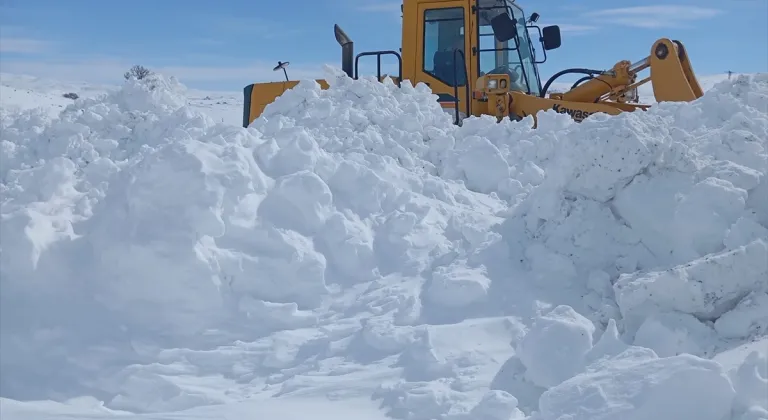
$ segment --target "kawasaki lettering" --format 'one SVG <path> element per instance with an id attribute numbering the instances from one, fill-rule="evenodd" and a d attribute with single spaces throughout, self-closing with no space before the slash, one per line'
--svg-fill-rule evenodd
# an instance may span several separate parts
<path id="1" fill-rule="evenodd" d="M 575 121 L 580 122 L 594 113 L 595 112 L 591 112 L 580 110 L 576 110 L 567 108 L 559 104 L 555 104 L 552 108 L 555 112 L 563 114 L 567 114 L 571 116 Z"/>

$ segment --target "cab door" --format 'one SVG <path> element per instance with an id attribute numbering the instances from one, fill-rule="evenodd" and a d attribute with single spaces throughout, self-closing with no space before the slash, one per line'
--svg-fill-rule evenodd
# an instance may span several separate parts
<path id="1" fill-rule="evenodd" d="M 414 84 L 422 82 L 430 86 L 431 90 L 439 96 L 438 100 L 443 108 L 455 115 L 456 99 L 458 99 L 458 107 L 461 114 L 466 116 L 471 115 L 469 93 L 472 81 L 471 50 L 471 35 L 474 31 L 473 25 L 470 25 L 472 12 L 466 0 L 426 2 L 418 5 L 418 27 L 416 37 L 416 67 Z M 457 47 L 463 52 L 454 54 Z"/>

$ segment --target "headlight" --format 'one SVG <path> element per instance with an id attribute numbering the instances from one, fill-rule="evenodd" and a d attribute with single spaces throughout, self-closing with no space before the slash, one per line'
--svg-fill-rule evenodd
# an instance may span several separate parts
<path id="1" fill-rule="evenodd" d="M 496 89 L 498 85 L 498 80 L 496 79 L 492 79 L 488 81 L 487 86 L 488 89 Z"/>

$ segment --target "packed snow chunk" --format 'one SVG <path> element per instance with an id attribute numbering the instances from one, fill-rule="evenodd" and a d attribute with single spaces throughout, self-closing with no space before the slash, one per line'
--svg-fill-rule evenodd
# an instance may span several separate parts
<path id="1" fill-rule="evenodd" d="M 268 339 L 270 343 L 269 349 L 265 352 L 261 365 L 265 367 L 277 370 L 286 369 L 295 366 L 302 361 L 302 348 L 313 338 L 312 333 L 308 334 L 302 330 L 286 330 L 277 332 Z"/>
<path id="2" fill-rule="evenodd" d="M 154 73 L 143 79 L 128 79 L 123 85 L 121 89 L 112 95 L 116 103 L 126 110 L 150 111 L 155 112 L 161 111 L 172 112 L 187 104 L 187 88 L 182 84 L 174 76 L 166 77 L 160 74 Z M 89 99 L 95 102 L 99 99 Z"/>
<path id="3" fill-rule="evenodd" d="M 429 328 L 414 332 L 414 340 L 401 355 L 398 360 L 398 365 L 403 366 L 404 378 L 412 382 L 417 381 L 427 381 L 447 377 L 455 377 L 455 365 L 449 362 L 436 351 Z"/>
<path id="4" fill-rule="evenodd" d="M 739 300 L 751 292 L 768 289 L 768 246 L 766 241 L 759 239 L 739 248 L 697 259 L 687 264 L 661 272 L 645 272 L 621 275 L 614 285 L 616 300 L 629 330 L 637 328 L 647 316 L 659 312 L 677 311 L 693 315 L 701 319 L 714 320 L 735 306 Z"/>
<path id="5" fill-rule="evenodd" d="M 216 245 L 209 245 L 205 248 L 209 263 L 214 267 L 221 278 L 226 280 L 229 289 L 237 294 L 244 294 L 268 301 L 279 303 L 297 303 L 302 309 L 318 307 L 327 289 L 325 275 L 327 264 L 325 257 L 315 249 L 312 240 L 294 231 L 266 227 L 261 229 L 246 230 L 218 240 Z"/>
<path id="6" fill-rule="evenodd" d="M 738 368 L 731 372 L 731 379 L 736 392 L 736 399 L 734 403 L 734 412 L 744 412 L 745 416 L 751 413 L 765 413 L 768 417 L 768 357 L 753 350 Z"/>
<path id="7" fill-rule="evenodd" d="M 517 355 L 513 355 L 501 366 L 491 382 L 490 387 L 493 390 L 502 390 L 512 395 L 518 400 L 518 408 L 527 413 L 534 411 L 538 406 L 538 402 L 541 395 L 547 388 L 538 386 L 530 382 L 525 375 L 526 369 Z"/>
<path id="8" fill-rule="evenodd" d="M 367 165 L 348 160 L 345 160 L 339 163 L 336 170 L 327 182 L 336 200 L 345 203 L 348 208 L 362 217 L 366 217 L 380 213 L 382 209 L 387 208 L 390 201 L 395 199 L 401 192 L 396 186 L 387 182 L 378 174 Z"/>
<path id="9" fill-rule="evenodd" d="M 613 358 L 592 365 L 584 372 L 544 392 L 539 403 L 541 420 L 558 420 L 567 418 L 571 420 L 677 420 L 681 419 L 720 420 L 728 418 L 736 394 L 727 375 L 718 363 L 687 354 L 660 359 L 652 352 L 633 347 Z"/>
<path id="10" fill-rule="evenodd" d="M 453 151 L 453 160 L 456 170 L 461 171 L 462 176 L 457 178 L 464 179 L 468 188 L 475 191 L 487 193 L 497 190 L 501 182 L 505 181 L 510 175 L 510 168 L 499 149 L 486 138 L 475 136 L 470 136 L 462 139 Z"/>
<path id="11" fill-rule="evenodd" d="M 358 334 L 363 346 L 359 349 L 365 353 L 358 355 L 366 358 L 369 356 L 374 357 L 402 352 L 417 339 L 415 337 L 416 330 L 409 327 L 402 327 L 394 325 L 391 320 L 384 318 L 366 318 L 361 321 L 361 329 Z"/>
<path id="12" fill-rule="evenodd" d="M 615 217 L 610 206 L 591 200 L 565 195 L 562 191 L 548 190 L 547 181 L 538 187 L 513 211 L 513 215 L 504 222 L 501 231 L 510 249 L 511 257 L 530 267 L 530 277 L 543 286 L 560 289 L 564 283 L 576 289 L 586 286 L 585 278 L 594 270 L 600 270 L 614 276 L 622 272 L 631 272 L 652 263 L 652 256 L 641 242 L 638 234 Z M 525 260 L 519 257 L 525 255 Z"/>
<path id="13" fill-rule="evenodd" d="M 730 311 L 725 313 L 716 320 L 714 324 L 715 330 L 722 336 L 726 338 L 746 338 L 763 335 L 768 332 L 768 290 L 751 293 L 745 297 Z"/>
<path id="14" fill-rule="evenodd" d="M 659 313 L 650 315 L 640 326 L 635 335 L 633 344 L 652 349 L 658 356 L 665 357 L 687 353 L 703 357 L 709 355 L 716 343 L 718 338 L 714 330 L 689 314 L 673 312 L 675 313 Z"/>
<path id="15" fill-rule="evenodd" d="M 532 269 L 532 275 L 537 282 L 553 284 L 559 284 L 563 282 L 567 282 L 575 277 L 577 273 L 573 260 L 548 248 L 544 244 L 533 242 L 525 251 L 525 256 Z"/>
<path id="16" fill-rule="evenodd" d="M 670 137 L 660 117 L 630 113 L 626 113 L 603 122 L 587 120 L 586 124 L 580 130 L 578 138 L 563 142 L 555 160 L 546 168 L 548 178 L 565 186 L 568 191 L 601 202 L 609 200 L 620 189 L 657 159 L 662 150 L 661 146 Z"/>
<path id="17" fill-rule="evenodd" d="M 521 361 L 526 368 L 526 378 L 538 386 L 545 387 L 552 387 L 582 371 L 585 363 L 585 356 L 592 347 L 592 340 L 595 328 L 591 321 L 579 314 L 571 307 L 561 304 L 548 313 L 537 318 L 530 329 L 520 342 L 516 350 Z"/>
<path id="18" fill-rule="evenodd" d="M 297 303 L 275 303 L 254 299 L 248 296 L 243 296 L 239 302 L 239 307 L 240 311 L 246 314 L 248 318 L 259 323 L 262 327 L 278 329 L 293 329 L 314 326 L 317 322 L 317 316 L 309 311 L 299 310 Z"/>
<path id="19" fill-rule="evenodd" d="M 679 202 L 674 215 L 674 220 L 680 238 L 686 238 L 687 243 L 700 255 L 704 255 L 722 250 L 724 232 L 728 231 L 733 223 L 737 220 L 744 210 L 747 197 L 747 191 L 735 187 L 728 181 L 710 177 L 696 184 Z"/>
<path id="20" fill-rule="evenodd" d="M 522 175 L 519 179 L 520 182 L 530 184 L 534 186 L 537 186 L 543 182 L 546 176 L 545 171 L 535 163 L 531 161 L 526 161 L 524 164 L 524 168 L 521 175 Z"/>
<path id="21" fill-rule="evenodd" d="M 485 267 L 468 267 L 465 261 L 455 261 L 448 266 L 437 267 L 433 273 L 426 291 L 426 297 L 436 305 L 450 307 L 461 307 L 485 301 L 491 283 Z"/>
<path id="22" fill-rule="evenodd" d="M 724 161 L 716 160 L 709 163 L 698 171 L 698 178 L 703 179 L 711 178 L 723 180 L 731 183 L 734 187 L 742 189 L 746 191 L 751 191 L 761 183 L 768 174 L 765 173 L 768 168 L 757 165 L 753 167 L 749 167 L 730 161 Z"/>
<path id="23" fill-rule="evenodd" d="M 768 241 L 768 230 L 757 221 L 748 217 L 741 217 L 732 224 L 730 228 L 727 232 L 723 242 L 727 249 L 734 249 L 740 246 L 746 245 L 755 240 L 762 238 Z"/>
<path id="24" fill-rule="evenodd" d="M 214 404 L 224 402 L 210 399 L 205 393 L 192 391 L 183 389 L 167 379 L 163 375 L 149 371 L 140 370 L 137 366 L 137 369 L 129 369 L 117 376 L 125 375 L 118 389 L 117 395 L 112 398 L 108 405 L 112 409 L 147 413 L 169 411 L 178 411 L 202 405 Z"/>
<path id="25" fill-rule="evenodd" d="M 422 133 L 427 126 L 449 127 L 452 119 L 442 109 L 436 100 L 437 96 L 431 92 L 426 85 L 413 86 L 409 81 L 403 81 L 399 88 L 390 79 L 382 83 L 372 77 L 366 77 L 354 80 L 344 75 L 329 74 L 326 80 L 331 87 L 324 91 L 316 81 L 303 81 L 293 88 L 287 91 L 267 106 L 261 116 L 250 125 L 260 130 L 269 125 L 271 120 L 282 116 L 307 129 L 335 135 L 326 140 L 337 144 L 346 140 L 365 140 L 355 134 L 375 127 L 383 132 Z M 384 144 L 358 144 L 376 149 L 383 149 Z M 327 147 L 320 140 L 321 147 Z M 381 150 L 383 155 L 389 154 Z"/>
<path id="26" fill-rule="evenodd" d="M 598 341 L 594 345 L 586 354 L 585 357 L 586 365 L 589 365 L 602 359 L 610 359 L 626 351 L 630 346 L 621 340 L 616 322 L 614 319 L 610 319 L 605 330 Z"/>
<path id="27" fill-rule="evenodd" d="M 469 412 L 468 419 L 497 420 L 521 420 L 525 418 L 524 413 L 517 408 L 518 401 L 515 397 L 504 391 L 498 390 L 492 390 L 485 394 L 479 403 Z"/>
<path id="28" fill-rule="evenodd" d="M 9 184 L 14 183 L 21 193 L 30 192 L 30 202 L 26 207 L 16 204 L 15 201 L 27 201 L 4 198 L 2 203 L 3 216 L 0 225 L 4 237 L 16 239 L 13 246 L 4 246 L 1 258 L 3 270 L 10 277 L 4 277 L 4 281 L 24 278 L 37 268 L 41 255 L 61 241 L 71 241 L 77 238 L 73 225 L 87 217 L 80 210 L 87 206 L 87 195 L 77 190 L 77 166 L 70 160 L 61 157 L 52 159 L 35 168 L 9 173 L 5 180 Z M 2 188 L 5 198 L 15 194 Z"/>
<path id="29" fill-rule="evenodd" d="M 751 190 L 747 202 L 747 206 L 753 210 L 754 218 L 756 222 L 760 223 L 762 227 L 768 229 L 768 170 L 766 170 L 766 176 L 763 177 L 762 181 L 758 186 Z"/>
<path id="30" fill-rule="evenodd" d="M 587 286 L 588 288 L 598 294 L 599 296 L 604 297 L 613 296 L 613 291 L 610 276 L 608 273 L 602 270 L 593 270 L 588 274 Z"/>
<path id="31" fill-rule="evenodd" d="M 261 204 L 259 213 L 264 219 L 269 221 L 279 228 L 290 229 L 311 236 L 320 229 L 332 210 L 332 194 L 327 184 L 316 174 L 308 171 L 303 171 L 278 179 L 274 188 L 269 193 Z"/>
<path id="32" fill-rule="evenodd" d="M 675 214 L 680 194 L 692 188 L 694 182 L 691 175 L 671 170 L 664 170 L 653 173 L 645 173 L 637 175 L 630 183 L 616 194 L 611 207 L 619 219 L 632 228 L 633 232 L 641 239 L 643 244 L 655 256 L 653 266 L 660 264 L 678 264 L 700 256 L 682 244 L 686 238 L 678 233 L 678 229 L 675 223 Z M 706 231 L 706 225 L 700 228 Z"/>
<path id="33" fill-rule="evenodd" d="M 151 325 L 177 318 L 189 326 L 200 323 L 190 321 L 198 317 L 214 319 L 213 314 L 222 308 L 218 280 L 220 268 L 205 258 L 211 237 L 218 237 L 226 232 L 220 204 L 252 182 L 250 176 L 239 171 L 234 159 L 228 164 L 213 153 L 215 145 L 191 140 L 173 143 L 146 155 L 141 162 L 124 170 L 111 181 L 107 196 L 94 208 L 94 215 L 83 230 L 87 258 L 94 263 L 80 267 L 87 279 L 91 280 L 96 294 L 112 308 L 130 317 L 142 318 Z M 142 311 L 135 312 L 136 304 L 152 306 Z M 229 178 L 225 184 L 221 182 L 224 177 Z"/>
<path id="34" fill-rule="evenodd" d="M 430 220 L 441 218 L 428 208 L 420 208 L 410 209 L 411 206 L 405 206 L 409 211 L 396 210 L 383 216 L 380 223 L 375 229 L 374 246 L 380 274 L 401 273 L 408 275 L 417 275 L 428 268 L 434 255 L 444 249 L 450 249 L 450 244 L 444 235 L 442 221 L 438 220 Z"/>
<path id="35" fill-rule="evenodd" d="M 363 282 L 373 279 L 375 275 L 374 270 L 376 266 L 376 261 L 373 249 L 373 233 L 370 227 L 356 215 L 347 213 L 347 215 L 334 211 L 328 218 L 320 236 L 323 246 L 323 252 L 328 260 L 328 264 L 336 269 L 339 273 L 355 283 Z"/>
<path id="36" fill-rule="evenodd" d="M 382 400 L 381 405 L 389 408 L 387 415 L 397 419 L 432 419 L 443 418 L 453 405 L 464 396 L 460 391 L 454 390 L 447 382 L 410 382 L 400 381 L 394 384 L 384 384 L 374 393 L 373 398 Z"/>
<path id="37" fill-rule="evenodd" d="M 255 152 L 260 166 L 272 177 L 280 177 L 305 170 L 314 170 L 316 166 L 325 165 L 330 158 L 320 149 L 317 143 L 308 131 L 298 127 L 287 127 L 286 129 L 273 133 L 269 130 L 261 133 L 266 136 L 275 135 L 275 137 L 258 146 Z M 271 121 L 277 124 L 284 120 L 284 117 L 277 117 Z"/>

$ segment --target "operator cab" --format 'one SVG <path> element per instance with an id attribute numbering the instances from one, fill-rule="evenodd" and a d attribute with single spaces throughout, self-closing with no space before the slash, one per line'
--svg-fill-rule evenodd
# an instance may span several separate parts
<path id="1" fill-rule="evenodd" d="M 473 102 L 487 102 L 487 90 L 515 90 L 539 97 L 542 90 L 537 64 L 547 61 L 546 51 L 560 47 L 560 33 L 558 25 L 541 28 L 536 25 L 539 15 L 533 12 L 527 19 L 522 9 L 512 0 L 404 0 L 401 9 L 403 15 L 401 51 L 369 51 L 354 55 L 352 42 L 337 25 L 334 29 L 337 40 L 342 47 L 342 68 L 349 77 L 358 78 L 358 59 L 365 57 L 376 57 L 377 79 L 382 80 L 381 64 L 383 55 L 394 56 L 398 61 L 397 82 L 408 80 L 414 84 L 423 83 L 431 88 L 442 108 L 454 113 L 457 125 L 464 117 L 473 115 Z M 543 48 L 543 59 L 539 59 L 528 31 L 536 31 Z"/>
<path id="2" fill-rule="evenodd" d="M 477 41 L 478 76 L 489 74 L 509 74 L 510 89 L 527 93 L 539 97 L 541 90 L 541 84 L 537 66 L 547 60 L 546 51 L 558 48 L 561 44 L 560 31 L 558 26 L 549 26 L 542 29 L 535 24 L 540 16 L 536 12 L 527 18 L 521 8 L 511 0 L 478 0 L 476 9 L 478 26 Z M 543 59 L 538 62 L 535 49 L 529 35 L 529 30 L 537 30 L 543 49 Z"/>
<path id="3" fill-rule="evenodd" d="M 403 2 L 403 34 L 402 38 L 403 78 L 428 85 L 443 108 L 454 113 L 457 125 L 466 116 L 472 115 L 473 101 L 484 101 L 484 91 L 491 89 L 517 90 L 535 96 L 540 96 L 542 89 L 537 65 L 546 61 L 546 51 L 560 47 L 560 32 L 557 26 L 546 27 L 542 30 L 536 25 L 539 15 L 535 13 L 528 18 L 514 0 L 409 0 Z M 540 60 L 528 32 L 538 34 L 544 50 Z M 493 84 L 504 83 L 503 87 Z"/>

